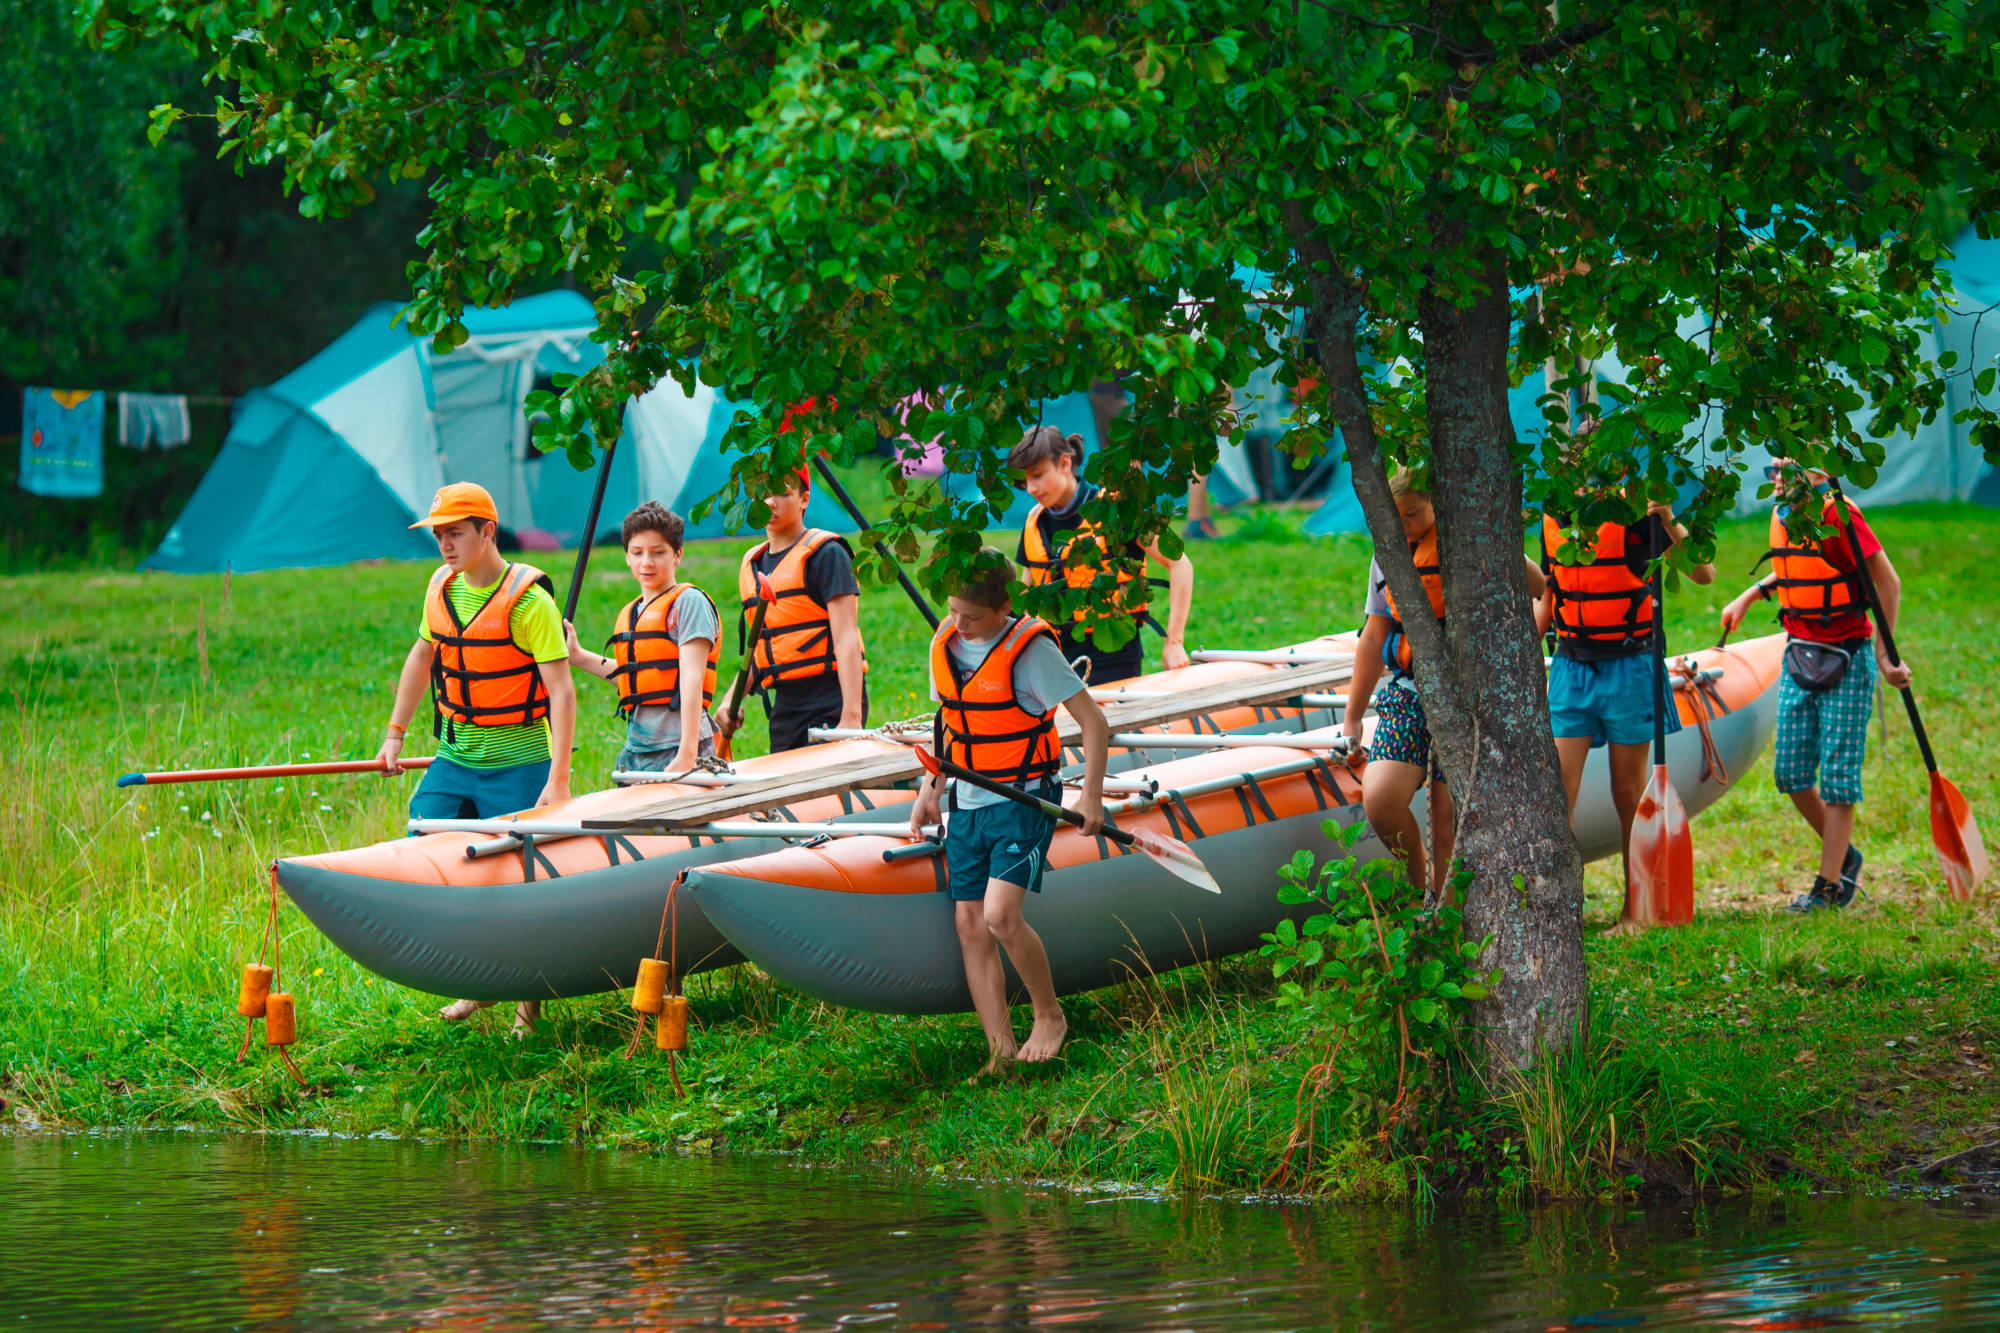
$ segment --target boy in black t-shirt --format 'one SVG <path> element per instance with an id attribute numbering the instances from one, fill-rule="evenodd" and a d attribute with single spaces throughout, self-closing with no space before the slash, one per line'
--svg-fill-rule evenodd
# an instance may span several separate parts
<path id="1" fill-rule="evenodd" d="M 859 728 L 866 726 L 865 657 L 858 625 L 858 585 L 849 548 L 843 537 L 804 525 L 810 490 L 810 478 L 802 467 L 791 477 L 783 491 L 768 498 L 767 540 L 746 552 L 739 570 L 739 593 L 743 602 L 741 632 L 746 635 L 759 599 L 758 575 L 768 579 L 776 593 L 755 643 L 743 647 L 753 671 L 752 684 L 765 700 L 772 754 L 809 744 L 808 730 L 817 727 Z M 741 725 L 740 713 L 717 716 L 716 727 L 727 737 Z"/>

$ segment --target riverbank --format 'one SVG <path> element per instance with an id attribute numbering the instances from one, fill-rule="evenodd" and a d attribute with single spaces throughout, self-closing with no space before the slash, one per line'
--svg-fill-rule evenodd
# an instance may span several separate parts
<path id="1" fill-rule="evenodd" d="M 542 1036 L 510 1043 L 497 1013 L 451 1028 L 430 1018 L 436 1002 L 368 977 L 283 906 L 285 976 L 301 1003 L 303 1093 L 260 1046 L 239 1066 L 232 986 L 270 911 L 264 867 L 274 855 L 388 837 L 399 824 L 408 781 L 365 778 L 116 791 L 110 778 L 127 767 L 363 756 L 373 748 L 424 570 L 391 564 L 222 579 L 80 573 L 0 580 L 15 613 L 0 629 L 11 709 L 0 729 L 11 762 L 0 776 L 0 1093 L 17 1123 L 76 1125 L 199 1123 L 784 1151 L 823 1161 L 874 1162 L 951 1174 L 1258 1190 L 1292 1136 L 1299 1083 L 1326 1048 L 1271 1004 L 1268 971 L 1248 959 L 1072 998 L 1070 1048 L 1061 1064 L 996 1084 L 966 1085 L 983 1052 L 971 1017 L 907 1018 L 841 1012 L 785 993 L 746 967 L 693 981 L 696 1033 L 677 1098 L 652 1048 L 624 1059 L 632 1021 L 618 995 L 551 1005 Z M 1963 908 L 1946 902 L 1929 852 L 1921 769 L 1899 710 L 1870 760 L 1861 841 L 1869 856 L 1868 897 L 1839 919 L 1797 920 L 1775 910 L 1811 879 L 1808 838 L 1761 765 L 1697 825 L 1700 919 L 1687 930 L 1611 938 L 1615 869 L 1592 867 L 1587 922 L 1597 1023 L 1590 1056 L 1557 1082 L 1510 1090 L 1436 1086 L 1424 1134 L 1342 1144 L 1345 1094 L 1323 1106 L 1313 1166 L 1290 1187 L 1356 1198 L 1473 1188 L 1569 1195 L 1795 1182 L 1867 1188 L 2000 1133 L 1990 1054 L 2000 1043 L 1999 941 L 1989 896 Z M 1980 812 L 1994 812 L 1995 596 L 1984 574 L 2000 555 L 2000 515 L 1964 507 L 1917 507 L 1877 516 L 1906 582 L 1905 631 L 1940 757 Z M 1196 546 L 1201 591 L 1191 641 L 1234 645 L 1291 641 L 1354 619 L 1367 560 L 1359 539 L 1306 543 L 1283 517 L 1257 517 L 1264 539 Z M 864 613 L 880 717 L 920 713 L 922 624 L 892 590 L 872 590 Z M 1714 610 L 1741 586 L 1762 534 L 1753 520 L 1725 532 L 1718 585 L 1669 597 L 1673 644 L 1712 642 Z M 617 739 L 602 695 L 586 695 L 578 774 L 605 772 Z M 593 567 L 581 621 L 605 623 L 626 592 L 615 556 Z M 725 588 L 741 543 L 697 547 L 686 576 Z"/>

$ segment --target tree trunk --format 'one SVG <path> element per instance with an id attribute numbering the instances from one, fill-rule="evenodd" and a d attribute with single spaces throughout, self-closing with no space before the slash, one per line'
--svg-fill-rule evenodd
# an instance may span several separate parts
<path id="1" fill-rule="evenodd" d="M 1477 1011 L 1493 1066 L 1521 1068 L 1544 1051 L 1563 1053 L 1588 1016 L 1588 994 L 1581 928 L 1582 869 L 1553 743 L 1544 672 L 1523 570 L 1522 478 L 1505 403 L 1510 306 L 1502 263 L 1496 254 L 1485 275 L 1486 294 L 1461 307 L 1428 295 L 1419 302 L 1447 643 L 1443 674 L 1460 687 L 1434 692 L 1418 674 L 1428 712 L 1464 711 L 1432 729 L 1457 807 L 1456 851 L 1475 876 L 1465 905 L 1468 934 L 1495 937 L 1489 958 L 1504 972 L 1500 984 Z"/>
<path id="2" fill-rule="evenodd" d="M 1307 319 L 1384 577 L 1400 608 L 1429 727 L 1456 802 L 1456 854 L 1474 877 L 1465 903 L 1468 934 L 1494 937 L 1486 962 L 1503 970 L 1500 984 L 1475 1008 L 1492 1070 L 1501 1075 L 1532 1063 L 1542 1051 L 1563 1052 L 1587 1018 L 1587 989 L 1581 932 L 1582 870 L 1553 744 L 1543 668 L 1523 571 L 1522 481 L 1506 404 L 1510 302 L 1499 255 L 1487 267 L 1486 294 L 1461 307 L 1432 296 L 1419 304 L 1445 622 L 1432 616 L 1390 493 L 1355 343 L 1363 296 L 1300 207 L 1290 204 L 1286 216 L 1299 255 L 1310 267 Z"/>

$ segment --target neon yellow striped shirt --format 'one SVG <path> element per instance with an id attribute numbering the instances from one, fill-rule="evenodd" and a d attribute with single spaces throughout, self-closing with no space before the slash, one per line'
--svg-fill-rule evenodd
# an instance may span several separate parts
<path id="1" fill-rule="evenodd" d="M 530 723 L 486 726 L 460 723 L 439 734 L 437 756 L 470 769 L 496 769 L 548 761 L 551 757 L 550 727 L 545 717 Z M 538 663 L 567 660 L 559 610 L 547 591 L 535 584 L 515 604 L 508 619 L 512 641 Z M 455 578 L 446 589 L 460 620 L 470 620 L 500 582 L 481 588 L 468 587 L 465 578 Z M 427 624 L 420 620 L 419 635 L 425 642 L 433 639 Z"/>

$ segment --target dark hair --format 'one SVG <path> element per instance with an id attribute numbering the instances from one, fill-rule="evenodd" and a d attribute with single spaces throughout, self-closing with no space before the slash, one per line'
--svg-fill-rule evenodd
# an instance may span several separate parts
<path id="1" fill-rule="evenodd" d="M 957 594 L 961 599 L 992 610 L 999 610 L 1009 602 L 1009 585 L 1014 575 L 1013 564 L 1004 553 L 989 546 L 981 548 L 975 559 L 974 570 L 960 587 Z"/>
<path id="2" fill-rule="evenodd" d="M 682 549 L 685 524 L 682 516 L 651 500 L 647 500 L 629 512 L 623 520 L 621 527 L 621 544 L 628 545 L 638 534 L 649 531 L 658 533 L 676 553 Z"/>
<path id="3" fill-rule="evenodd" d="M 1044 462 L 1052 462 L 1066 454 L 1072 459 L 1076 467 L 1080 469 L 1084 460 L 1085 439 L 1079 434 L 1064 435 L 1054 427 L 1040 426 L 1026 431 L 1020 441 L 1009 452 L 1007 463 L 1010 468 L 1025 470 Z"/>

